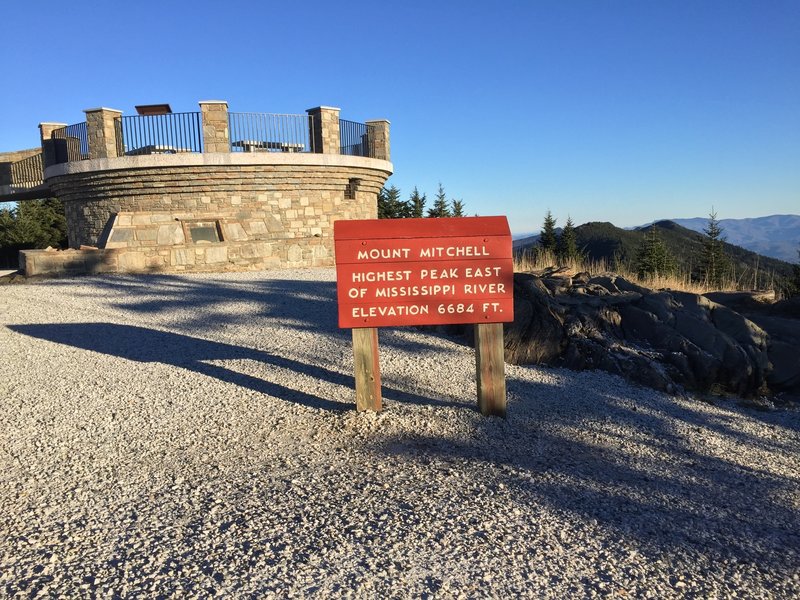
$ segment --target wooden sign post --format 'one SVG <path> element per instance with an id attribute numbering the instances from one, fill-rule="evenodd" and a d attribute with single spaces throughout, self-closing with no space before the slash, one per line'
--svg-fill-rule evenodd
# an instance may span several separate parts
<path id="1" fill-rule="evenodd" d="M 362 220 L 334 222 L 334 239 L 336 256 L 339 327 L 353 329 L 357 410 L 381 410 L 381 401 L 377 327 L 476 323 L 476 355 L 478 406 L 483 414 L 505 416 L 506 397 L 503 352 L 503 322 L 513 321 L 513 263 L 510 231 L 505 217 L 469 217 L 463 218 Z"/>
<path id="2" fill-rule="evenodd" d="M 367 328 L 352 328 L 356 395 L 356 405 L 358 411 L 369 410 L 380 411 L 382 407 L 378 344 L 378 328 L 371 327 Z"/>

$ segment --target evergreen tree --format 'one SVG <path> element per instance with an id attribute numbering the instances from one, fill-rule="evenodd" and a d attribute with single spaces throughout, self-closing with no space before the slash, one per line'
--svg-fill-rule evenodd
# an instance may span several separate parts
<path id="1" fill-rule="evenodd" d="M 545 217 L 539 241 L 539 245 L 542 250 L 546 250 L 555 253 L 557 250 L 557 238 L 555 228 L 556 224 L 556 220 L 552 215 L 550 210 L 548 210 Z"/>
<path id="2" fill-rule="evenodd" d="M 571 261 L 577 260 L 580 256 L 577 246 L 577 240 L 574 225 L 570 217 L 568 217 L 557 243 L 557 255 L 560 261 L 564 263 Z"/>
<path id="3" fill-rule="evenodd" d="M 675 260 L 660 237 L 657 227 L 653 224 L 645 235 L 637 253 L 636 265 L 639 277 L 653 277 L 669 275 L 675 272 L 677 265 Z"/>
<path id="4" fill-rule="evenodd" d="M 422 218 L 425 214 L 426 194 L 420 195 L 416 186 L 415 187 L 407 203 L 409 207 L 409 216 L 413 218 Z"/>
<path id="5" fill-rule="evenodd" d="M 66 221 L 63 205 L 58 199 L 52 198 L 43 200 L 31 200 L 19 202 L 16 207 L 0 209 L 0 247 L 30 248 L 63 247 L 67 246 Z"/>
<path id="6" fill-rule="evenodd" d="M 405 202 L 400 199 L 400 191 L 396 186 L 392 186 L 388 189 L 382 188 L 378 196 L 378 218 L 384 219 L 399 218 L 403 218 L 407 216 L 408 208 Z"/>
<path id="7" fill-rule="evenodd" d="M 428 210 L 427 216 L 435 218 L 450 217 L 451 215 L 444 189 L 441 183 L 439 183 L 438 191 L 432 208 Z"/>
<path id="8" fill-rule="evenodd" d="M 390 216 L 391 210 L 389 204 L 388 194 L 388 190 L 384 187 L 382 187 L 378 194 L 377 201 L 377 215 L 379 219 L 391 218 Z"/>
<path id="9" fill-rule="evenodd" d="M 451 202 L 451 217 L 464 217 L 464 205 L 463 200 L 457 200 L 453 199 Z"/>
<path id="10" fill-rule="evenodd" d="M 785 287 L 785 292 L 784 294 L 786 298 L 792 298 L 796 296 L 800 296 L 800 249 L 798 249 L 798 264 L 793 264 L 793 273 L 791 278 L 787 283 Z"/>
<path id="11" fill-rule="evenodd" d="M 720 288 L 729 271 L 730 265 L 729 261 L 725 253 L 723 244 L 726 239 L 717 219 L 717 215 L 712 207 L 707 227 L 703 230 L 706 237 L 703 241 L 701 263 L 703 276 L 706 284 L 715 288 Z"/>

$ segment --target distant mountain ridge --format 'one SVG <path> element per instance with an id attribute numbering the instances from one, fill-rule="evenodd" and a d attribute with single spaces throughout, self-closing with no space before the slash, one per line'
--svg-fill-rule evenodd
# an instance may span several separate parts
<path id="1" fill-rule="evenodd" d="M 590 222 L 575 228 L 578 248 L 593 260 L 605 260 L 613 269 L 615 264 L 626 265 L 631 268 L 635 265 L 637 253 L 645 233 L 650 225 L 633 230 L 622 229 L 606 222 Z M 700 278 L 700 260 L 704 235 L 669 220 L 654 223 L 666 246 L 684 268 Z M 731 243 L 724 243 L 725 253 L 731 260 L 737 277 L 751 278 L 756 270 L 764 276 L 790 277 L 792 273 L 792 265 L 785 261 L 762 255 Z M 514 248 L 519 251 L 536 244 L 538 235 L 514 241 Z"/>
<path id="2" fill-rule="evenodd" d="M 798 262 L 798 248 L 800 248 L 800 215 L 790 215 L 774 215 L 762 217 L 737 219 L 721 219 L 719 223 L 729 243 L 755 252 L 762 255 L 794 263 Z M 697 217 L 695 218 L 674 218 L 669 220 L 685 228 L 701 233 L 708 223 L 708 217 Z"/>

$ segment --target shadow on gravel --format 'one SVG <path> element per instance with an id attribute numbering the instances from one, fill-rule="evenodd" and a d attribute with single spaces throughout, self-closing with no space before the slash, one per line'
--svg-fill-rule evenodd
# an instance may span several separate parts
<path id="1" fill-rule="evenodd" d="M 139 362 L 158 362 L 182 368 L 248 389 L 309 407 L 335 411 L 353 410 L 356 405 L 320 397 L 274 381 L 270 381 L 235 371 L 206 361 L 250 360 L 281 369 L 285 369 L 305 377 L 321 380 L 349 388 L 342 396 L 349 397 L 355 388 L 354 377 L 325 368 L 250 348 L 215 342 L 179 334 L 132 326 L 107 323 L 72 323 L 68 324 L 23 324 L 7 326 L 12 331 L 32 337 Z M 383 394 L 386 399 L 410 404 L 463 407 L 460 403 L 427 398 L 401 390 L 384 387 Z M 280 379 L 280 373 L 266 371 L 265 375 L 271 375 L 276 379 Z"/>
<path id="2" fill-rule="evenodd" d="M 746 567 L 773 581 L 796 570 L 800 562 L 800 514 L 793 505 L 800 487 L 796 468 L 781 476 L 762 468 L 756 457 L 740 462 L 735 451 L 750 443 L 761 452 L 771 452 L 783 445 L 782 462 L 786 463 L 797 444 L 775 444 L 733 431 L 728 425 L 697 410 L 678 406 L 669 398 L 638 408 L 629 400 L 599 391 L 567 391 L 546 385 L 509 380 L 509 388 L 519 400 L 509 405 L 510 420 L 486 419 L 475 421 L 475 433 L 470 439 L 417 435 L 388 438 L 374 448 L 379 455 L 399 456 L 426 465 L 432 460 L 449 464 L 469 463 L 469 474 L 490 490 L 502 485 L 535 513 L 537 506 L 547 506 L 554 514 L 574 514 L 581 523 L 600 526 L 606 540 L 629 545 L 654 560 L 677 555 L 693 561 L 701 557 L 722 572 Z M 732 449 L 730 460 L 715 455 L 691 437 L 703 431 L 726 438 L 723 443 Z M 586 397 L 572 405 L 570 393 L 579 393 Z M 760 417 L 740 411 L 755 421 Z"/>
<path id="3" fill-rule="evenodd" d="M 273 278 L 239 281 L 215 279 L 212 273 L 206 278 L 189 278 L 178 275 L 121 275 L 81 279 L 79 283 L 122 295 L 108 300 L 111 307 L 135 314 L 168 314 L 176 319 L 174 326 L 183 331 L 212 337 L 215 329 L 224 325 L 258 325 L 259 319 L 269 319 L 290 323 L 294 329 L 344 340 L 350 340 L 350 329 L 338 329 L 336 282 Z M 382 328 L 381 333 L 381 345 L 396 346 L 400 349 L 407 343 L 390 328 Z M 231 303 L 250 305 L 251 311 L 244 313 L 228 310 Z M 441 347 L 414 340 L 415 347 L 443 352 Z M 48 285 L 71 286 L 72 280 L 55 280 Z M 94 300 L 98 294 L 91 294 Z"/>

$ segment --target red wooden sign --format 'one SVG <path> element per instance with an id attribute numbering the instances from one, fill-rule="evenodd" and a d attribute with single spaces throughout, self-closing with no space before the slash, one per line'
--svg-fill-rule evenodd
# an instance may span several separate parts
<path id="1" fill-rule="evenodd" d="M 513 320 L 513 272 L 511 236 L 506 217 L 467 217 L 463 218 L 445 218 L 335 221 L 334 227 L 339 315 L 339 327 L 346 328 L 469 323 L 499 323 Z"/>

